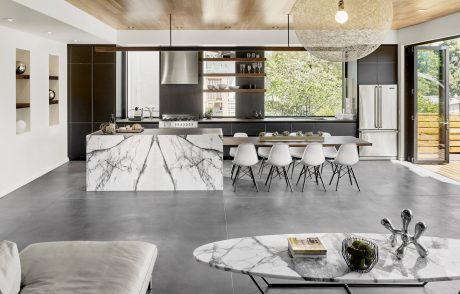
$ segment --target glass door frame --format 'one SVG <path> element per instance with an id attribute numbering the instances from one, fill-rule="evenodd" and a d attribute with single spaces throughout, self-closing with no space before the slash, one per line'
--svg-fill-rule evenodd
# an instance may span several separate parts
<path id="1" fill-rule="evenodd" d="M 413 98 L 414 110 L 413 108 L 414 117 L 413 124 L 414 122 L 413 151 L 414 156 L 413 159 L 414 163 L 421 164 L 444 164 L 449 163 L 449 92 L 449 52 L 448 47 L 444 46 L 414 46 L 414 62 L 413 66 L 414 74 L 414 89 Z M 444 132 L 445 144 L 444 159 L 434 160 L 436 159 L 420 160 L 418 157 L 418 115 L 419 117 L 418 108 L 418 50 L 427 50 L 438 51 L 443 54 L 443 71 L 445 87 L 444 90 L 444 104 L 443 111 L 445 115 L 443 122 L 438 123 L 444 125 L 444 127 L 438 126 Z M 438 135 L 442 135 L 441 131 Z"/>

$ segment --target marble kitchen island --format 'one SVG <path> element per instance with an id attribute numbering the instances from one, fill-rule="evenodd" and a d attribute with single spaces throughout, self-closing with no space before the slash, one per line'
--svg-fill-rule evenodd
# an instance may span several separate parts
<path id="1" fill-rule="evenodd" d="M 141 133 L 119 133 L 112 135 L 106 135 L 100 131 L 87 135 L 86 146 L 87 173 L 86 178 L 87 191 L 166 191 L 201 190 L 223 190 L 223 142 L 221 129 L 193 128 L 195 129 L 146 129 Z"/>

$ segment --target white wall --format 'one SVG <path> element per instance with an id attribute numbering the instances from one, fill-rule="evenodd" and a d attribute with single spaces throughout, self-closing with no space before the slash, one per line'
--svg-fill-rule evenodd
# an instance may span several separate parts
<path id="1" fill-rule="evenodd" d="M 0 27 L 0 144 L 0 197 L 29 182 L 68 161 L 67 154 L 67 64 L 67 45 L 4 27 Z M 31 131 L 16 135 L 16 83 L 15 74 L 16 48 L 30 50 L 30 59 L 31 123 Z M 60 90 L 59 105 L 60 121 L 58 125 L 49 126 L 49 106 L 48 102 L 49 74 L 49 54 L 59 56 L 59 86 Z"/>
<path id="2" fill-rule="evenodd" d="M 404 140 L 405 132 L 404 115 L 406 111 L 405 108 L 405 70 L 404 66 L 405 62 L 404 54 L 405 46 L 424 42 L 428 42 L 433 40 L 452 37 L 460 35 L 460 13 L 450 15 L 417 25 L 404 28 L 398 31 L 399 59 L 399 82 L 400 112 L 400 142 L 399 146 L 400 160 L 404 159 L 404 147 L 405 143 Z"/>

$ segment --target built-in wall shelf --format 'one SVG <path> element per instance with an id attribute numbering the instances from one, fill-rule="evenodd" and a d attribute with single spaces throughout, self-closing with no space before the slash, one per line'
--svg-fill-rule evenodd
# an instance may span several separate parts
<path id="1" fill-rule="evenodd" d="M 202 74 L 202 76 L 207 77 L 251 77 L 256 78 L 260 77 L 264 77 L 267 75 L 264 73 L 204 73 L 206 74 Z"/>
<path id="2" fill-rule="evenodd" d="M 16 103 L 16 109 L 29 108 L 30 108 L 30 103 Z"/>
<path id="3" fill-rule="evenodd" d="M 30 79 L 30 75 L 20 74 L 22 75 L 16 74 L 16 79 L 21 80 L 28 80 Z"/>
<path id="4" fill-rule="evenodd" d="M 59 77 L 57 76 L 49 76 L 49 80 L 59 80 Z"/>
<path id="5" fill-rule="evenodd" d="M 16 109 L 29 108 L 30 108 L 30 103 L 16 103 Z M 51 105 L 55 104 L 59 104 L 59 100 L 52 100 L 54 101 L 49 101 L 50 106 Z"/>
<path id="6" fill-rule="evenodd" d="M 266 61 L 266 58 L 202 58 L 201 61 L 210 61 L 219 62 L 226 61 L 243 62 L 262 62 Z"/>
<path id="7" fill-rule="evenodd" d="M 233 90 L 229 89 L 221 90 L 209 90 L 205 89 L 204 92 L 209 93 L 213 93 L 228 92 L 245 93 L 262 93 L 266 92 L 266 89 L 237 89 Z"/>

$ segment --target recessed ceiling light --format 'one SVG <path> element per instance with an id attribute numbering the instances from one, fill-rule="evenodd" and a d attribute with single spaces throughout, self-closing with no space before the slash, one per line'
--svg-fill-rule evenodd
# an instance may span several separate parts
<path id="1" fill-rule="evenodd" d="M 9 22 L 12 22 L 16 19 L 10 18 L 7 18 L 3 19 Z"/>
<path id="2" fill-rule="evenodd" d="M 72 41 L 75 42 L 75 43 L 79 41 L 75 39 L 75 40 Z"/>
<path id="3" fill-rule="evenodd" d="M 51 35 L 53 33 L 50 31 L 48 31 L 47 34 Z"/>
<path id="4" fill-rule="evenodd" d="M 429 9 L 418 9 L 417 12 L 424 12 L 428 10 Z"/>

